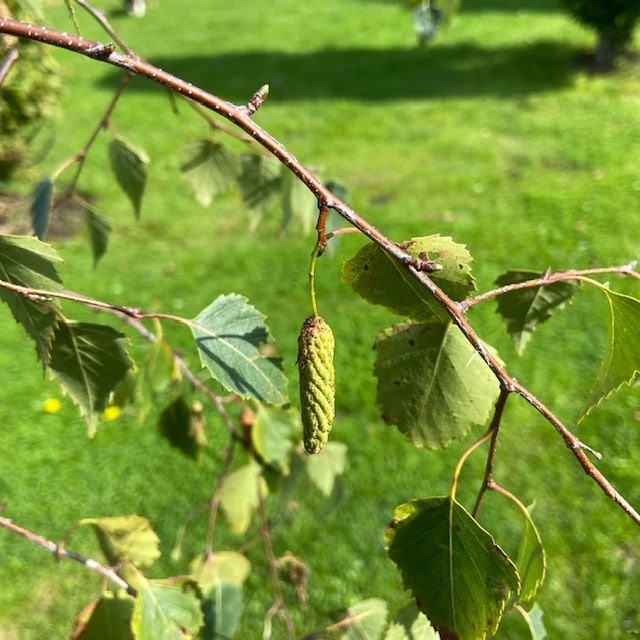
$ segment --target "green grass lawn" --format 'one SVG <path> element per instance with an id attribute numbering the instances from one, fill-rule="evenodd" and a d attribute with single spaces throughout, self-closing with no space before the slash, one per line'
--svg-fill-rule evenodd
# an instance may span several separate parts
<path id="1" fill-rule="evenodd" d="M 395 241 L 438 232 L 469 245 L 479 289 L 485 291 L 506 268 L 583 268 L 621 264 L 640 257 L 640 68 L 625 63 L 619 74 L 593 78 L 574 68 L 573 60 L 592 45 L 592 38 L 563 15 L 552 0 L 538 0 L 531 9 L 514 0 L 468 0 L 450 29 L 426 49 L 415 48 L 409 13 L 397 0 L 327 0 L 312 6 L 291 0 L 222 3 L 158 1 L 141 21 L 114 12 L 119 2 L 104 3 L 115 27 L 138 54 L 234 103 L 243 103 L 266 81 L 272 92 L 255 119 L 303 161 L 348 185 L 351 205 Z M 66 287 L 109 301 L 193 317 L 221 293 L 240 292 L 266 315 L 289 377 L 295 381 L 296 335 L 308 309 L 306 277 L 313 240 L 291 228 L 280 238 L 276 212 L 253 234 L 246 233 L 249 217 L 236 192 L 223 197 L 206 210 L 196 205 L 179 176 L 179 144 L 207 135 L 206 125 L 182 102 L 174 115 L 166 92 L 136 78 L 112 117 L 114 126 L 151 156 L 150 178 L 139 223 L 109 174 L 105 134 L 93 150 L 81 186 L 114 226 L 109 252 L 95 271 L 84 236 L 55 245 L 66 261 L 61 270 Z M 311 565 L 307 607 L 297 605 L 292 590 L 285 593 L 300 636 L 330 624 L 332 612 L 368 597 L 385 597 L 394 611 L 408 601 L 395 568 L 384 554 L 382 536 L 395 506 L 411 498 L 445 493 L 463 442 L 442 453 L 415 450 L 381 420 L 375 406 L 371 346 L 378 332 L 398 319 L 357 299 L 340 280 L 340 264 L 363 244 L 356 236 L 345 236 L 334 255 L 322 258 L 318 266 L 318 303 L 336 335 L 337 417 L 333 437 L 349 445 L 349 463 L 342 494 L 331 503 L 305 485 L 269 499 L 276 555 L 290 551 Z M 56 415 L 43 414 L 42 401 L 61 392 L 43 379 L 32 348 L 5 308 L 0 333 L 0 502 L 7 502 L 6 516 L 55 541 L 78 518 L 136 512 L 151 519 L 162 540 L 163 555 L 151 572 L 156 577 L 182 574 L 204 543 L 205 519 L 196 519 L 186 533 L 182 561 L 170 559 L 175 538 L 189 511 L 209 500 L 225 431 L 212 412 L 207 418 L 213 447 L 200 467 L 191 464 L 159 437 L 153 416 L 143 424 L 129 414 L 102 426 L 92 441 L 68 399 Z M 532 502 L 548 556 L 547 580 L 539 597 L 550 638 L 623 638 L 640 627 L 640 546 L 636 527 L 582 472 L 553 429 L 515 398 L 509 404 L 496 466 L 496 479 L 528 504 Z M 497 348 L 511 371 L 572 425 L 594 381 L 606 339 L 606 307 L 600 294 L 583 291 L 570 308 L 541 329 L 522 358 L 517 357 L 490 303 L 470 314 L 481 336 Z M 40 549 L 0 531 L 0 640 L 67 638 L 74 615 L 98 592 L 98 580 L 80 567 L 54 561 Z M 640 421 L 636 386 L 595 410 L 576 431 L 580 439 L 606 455 L 599 466 L 633 505 L 640 505 Z M 52 151 L 42 165 L 43 174 L 81 147 L 107 104 L 120 75 L 111 68 L 58 51 L 67 89 Z M 240 638 L 257 638 L 271 598 L 264 555 L 258 544 L 248 548 L 254 569 L 246 587 Z M 513 509 L 490 495 L 484 517 L 508 551 L 518 544 Z M 484 463 L 480 453 L 466 466 L 459 497 L 471 504 Z M 185 329 L 167 324 L 165 334 L 195 367 L 198 360 Z M 256 535 L 256 526 L 240 541 L 219 525 L 215 548 L 236 548 Z M 68 546 L 89 555 L 97 553 L 90 535 L 78 531 Z M 49 24 L 72 30 L 63 7 L 48 9 Z M 106 40 L 88 18 L 80 14 L 85 36 Z M 66 315 L 88 317 L 85 311 L 66 305 Z M 131 335 L 136 355 L 144 347 Z"/>

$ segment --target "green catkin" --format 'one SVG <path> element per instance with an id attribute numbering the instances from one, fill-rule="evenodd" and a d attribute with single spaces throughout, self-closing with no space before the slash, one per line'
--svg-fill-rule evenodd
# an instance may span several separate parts
<path id="1" fill-rule="evenodd" d="M 303 323 L 298 340 L 298 357 L 297 362 L 299 373 L 300 396 L 304 446 L 308 453 L 319 453 L 326 445 L 335 414 L 335 375 L 333 362 L 334 352 L 334 337 L 329 326 L 321 316 L 314 315 L 307 318 Z"/>

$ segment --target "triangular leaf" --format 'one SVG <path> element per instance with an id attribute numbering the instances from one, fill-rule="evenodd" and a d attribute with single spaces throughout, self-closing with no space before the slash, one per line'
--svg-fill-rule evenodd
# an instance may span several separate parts
<path id="1" fill-rule="evenodd" d="M 542 608 L 536 603 L 528 612 L 524 610 L 520 609 L 519 610 L 524 619 L 527 624 L 532 640 L 544 640 L 547 636 L 547 632 L 543 622 L 543 616 L 544 614 Z"/>
<path id="2" fill-rule="evenodd" d="M 220 504 L 229 523 L 230 530 L 234 533 L 240 535 L 245 533 L 250 523 L 253 512 L 259 503 L 259 487 L 264 485 L 259 473 L 259 468 L 256 464 L 250 463 L 234 471 L 225 478 L 220 497 Z"/>
<path id="3" fill-rule="evenodd" d="M 516 567 L 495 543 L 491 535 L 459 504 L 448 496 L 411 501 L 396 508 L 393 521 L 387 531 L 388 554 L 400 569 L 405 587 L 411 590 L 420 608 L 440 631 L 447 630 L 461 640 L 481 640 L 489 633 L 495 633 L 507 602 L 512 594 L 518 594 L 520 587 Z"/>
<path id="4" fill-rule="evenodd" d="M 61 281 L 53 264 L 62 260 L 52 247 L 34 238 L 8 235 L 0 235 L 0 279 L 11 284 L 48 291 L 57 291 L 61 289 Z M 21 324 L 31 338 L 35 341 L 38 357 L 44 365 L 48 364 L 52 339 L 57 318 L 52 310 L 59 306 L 56 300 L 47 300 L 45 306 L 36 303 L 13 291 L 0 287 L 0 299 L 7 303 L 16 321 Z"/>
<path id="5" fill-rule="evenodd" d="M 34 188 L 30 210 L 32 219 L 32 227 L 37 238 L 41 240 L 45 237 L 53 202 L 53 181 L 48 176 L 38 182 Z"/>
<path id="6" fill-rule="evenodd" d="M 105 595 L 90 606 L 90 611 L 84 610 L 88 614 L 78 621 L 69 640 L 134 640 L 131 628 L 131 618 L 133 613 L 134 603 L 134 598 Z"/>
<path id="7" fill-rule="evenodd" d="M 121 138 L 114 138 L 109 145 L 109 155 L 113 172 L 119 184 L 133 205 L 136 218 L 139 218 L 140 214 L 142 199 L 146 185 L 149 158 L 144 150 L 138 148 Z"/>
<path id="8" fill-rule="evenodd" d="M 348 447 L 344 443 L 333 441 L 329 441 L 323 451 L 316 455 L 309 456 L 305 459 L 307 474 L 312 483 L 326 496 L 330 496 L 333 490 L 336 478 L 344 473 L 346 465 L 346 456 Z"/>
<path id="9" fill-rule="evenodd" d="M 203 618 L 199 602 L 193 595 L 186 593 L 180 586 L 156 582 L 142 580 L 138 589 L 132 621 L 132 627 L 136 640 L 186 640 L 189 636 L 185 633 L 194 633 L 202 626 Z"/>
<path id="10" fill-rule="evenodd" d="M 525 525 L 516 562 L 521 580 L 522 587 L 519 600 L 519 604 L 528 609 L 533 605 L 538 590 L 544 579 L 546 567 L 546 558 L 540 535 L 531 518 L 529 510 L 524 512 L 525 520 Z"/>
<path id="11" fill-rule="evenodd" d="M 251 431 L 251 439 L 254 450 L 264 463 L 277 470 L 284 475 L 288 475 L 291 452 L 300 441 L 302 434 L 302 427 L 299 414 L 295 412 L 270 409 L 260 406 L 255 417 L 255 422 Z"/>
<path id="12" fill-rule="evenodd" d="M 420 321 L 449 318 L 446 313 L 432 295 L 395 259 L 390 256 L 374 243 L 367 244 L 353 257 L 343 264 L 342 278 L 357 293 L 370 303 L 384 306 L 393 312 Z M 475 288 L 470 266 L 472 259 L 465 245 L 458 244 L 448 237 L 434 236 L 414 238 L 400 245 L 410 254 L 418 260 L 435 260 L 442 266 L 441 270 L 429 275 L 453 300 L 464 300 Z"/>
<path id="13" fill-rule="evenodd" d="M 287 400 L 287 380 L 281 369 L 280 360 L 261 355 L 258 348 L 270 339 L 268 330 L 264 322 L 265 317 L 249 304 L 243 296 L 231 294 L 218 298 L 190 322 L 203 365 L 210 371 L 211 375 L 227 389 L 245 399 L 250 398 L 272 405 L 283 405 Z"/>
<path id="14" fill-rule="evenodd" d="M 513 340 L 516 351 L 521 354 L 535 330 L 544 322 L 550 318 L 555 310 L 562 309 L 579 287 L 580 282 L 573 280 L 552 283 L 548 285 L 514 290 L 499 296 L 497 300 L 497 311 L 507 326 L 507 330 Z M 543 273 L 533 271 L 517 270 L 511 270 L 498 278 L 495 283 L 501 287 L 511 284 L 515 284 L 542 277 Z"/>
<path id="15" fill-rule="evenodd" d="M 440 635 L 433 628 L 428 619 L 423 613 L 419 611 L 414 602 L 412 602 L 397 613 L 394 617 L 384 637 L 384 640 L 440 640 Z"/>
<path id="16" fill-rule="evenodd" d="M 50 371 L 59 382 L 62 388 L 78 406 L 81 414 L 87 423 L 90 438 L 94 435 L 97 422 L 108 401 L 110 394 L 125 377 L 132 365 L 125 349 L 126 339 L 124 335 L 109 326 L 87 323 L 66 322 L 56 326 L 49 365 Z"/>
<path id="17" fill-rule="evenodd" d="M 387 623 L 387 603 L 383 600 L 376 598 L 371 598 L 352 605 L 347 609 L 349 624 L 345 632 L 341 637 L 345 640 L 379 640 L 382 636 Z"/>
<path id="18" fill-rule="evenodd" d="M 251 571 L 251 564 L 245 555 L 235 551 L 220 551 L 196 557 L 190 564 L 191 573 L 205 595 L 207 595 L 215 585 L 222 583 L 232 584 L 241 587 Z"/>
<path id="19" fill-rule="evenodd" d="M 234 584 L 222 582 L 215 585 L 203 600 L 201 605 L 204 613 L 204 625 L 199 637 L 203 640 L 226 640 L 234 637 L 242 612 L 242 589 Z"/>
<path id="20" fill-rule="evenodd" d="M 448 323 L 404 323 L 390 328 L 379 335 L 374 346 L 377 353 L 373 372 L 378 379 L 377 398 L 385 422 L 396 426 L 415 447 L 444 448 L 454 439 L 461 439 L 473 426 L 484 424 L 499 394 L 499 385 L 491 371 L 455 325 Z"/>
<path id="21" fill-rule="evenodd" d="M 580 421 L 596 406 L 603 400 L 607 398 L 624 384 L 630 385 L 637 377 L 640 370 L 640 301 L 632 297 L 617 293 L 602 287 L 609 303 L 610 317 L 606 354 L 602 363 L 599 376 L 578 419 Z"/>
<path id="22" fill-rule="evenodd" d="M 291 221 L 295 220 L 305 235 L 309 234 L 313 229 L 317 215 L 318 208 L 317 199 L 309 189 L 290 171 L 285 171 L 282 176 L 282 210 L 283 216 L 281 228 L 286 228 Z"/>
<path id="23" fill-rule="evenodd" d="M 159 422 L 161 434 L 175 447 L 188 457 L 198 462 L 202 450 L 206 445 L 206 437 L 203 430 L 198 427 L 204 427 L 201 423 L 202 416 L 196 416 L 184 398 L 180 396 L 162 411 Z"/>
<path id="24" fill-rule="evenodd" d="M 106 252 L 108 246 L 109 238 L 112 228 L 108 220 L 102 216 L 91 210 L 87 209 L 85 212 L 85 219 L 91 248 L 93 259 L 94 268 Z"/>
<path id="25" fill-rule="evenodd" d="M 260 219 L 269 208 L 281 191 L 281 176 L 282 168 L 280 163 L 274 157 L 254 154 L 242 154 L 241 159 L 242 171 L 238 181 L 242 197 L 254 218 L 253 228 L 257 225 Z"/>
<path id="26" fill-rule="evenodd" d="M 234 183 L 240 174 L 241 168 L 240 160 L 227 147 L 210 139 L 204 139 L 191 143 L 184 148 L 184 159 L 180 168 L 183 176 L 192 187 L 196 200 L 201 206 L 206 207 L 210 205 L 214 197 L 227 191 Z"/>
<path id="27" fill-rule="evenodd" d="M 109 565 L 114 566 L 125 558 L 138 567 L 148 567 L 160 556 L 159 543 L 159 538 L 146 518 L 136 515 L 121 516 L 100 518 L 89 518 L 81 520 L 79 524 L 90 524 L 94 530 L 102 551 L 106 558 Z"/>

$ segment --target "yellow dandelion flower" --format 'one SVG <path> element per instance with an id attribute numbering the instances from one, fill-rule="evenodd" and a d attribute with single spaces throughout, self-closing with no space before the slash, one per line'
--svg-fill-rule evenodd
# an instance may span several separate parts
<path id="1" fill-rule="evenodd" d="M 106 421 L 113 421 L 117 419 L 120 415 L 121 411 L 118 406 L 113 405 L 105 408 L 103 412 L 103 419 Z"/>
<path id="2" fill-rule="evenodd" d="M 59 412 L 61 408 L 61 402 L 56 398 L 47 398 L 43 403 L 42 408 L 44 412 L 52 414 Z"/>

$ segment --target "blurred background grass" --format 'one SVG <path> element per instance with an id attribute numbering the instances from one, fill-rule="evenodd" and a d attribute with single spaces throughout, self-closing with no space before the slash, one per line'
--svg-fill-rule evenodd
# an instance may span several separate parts
<path id="1" fill-rule="evenodd" d="M 306 163 L 347 184 L 352 205 L 393 240 L 441 232 L 469 245 L 479 289 L 485 291 L 506 268 L 583 268 L 619 264 L 639 257 L 640 68 L 629 65 L 613 76 L 589 77 L 573 66 L 574 58 L 592 45 L 592 37 L 572 23 L 552 1 L 467 0 L 451 28 L 426 49 L 415 48 L 409 13 L 398 0 L 326 0 L 313 6 L 289 0 L 222 2 L 159 0 L 142 20 L 127 19 L 111 0 L 100 7 L 139 55 L 232 102 L 243 103 L 266 81 L 272 92 L 255 119 Z M 208 210 L 197 207 L 179 176 L 179 145 L 207 134 L 206 125 L 181 102 L 174 115 L 166 92 L 135 78 L 113 116 L 113 125 L 152 157 L 141 221 L 136 223 L 108 168 L 105 134 L 92 151 L 81 186 L 115 227 L 109 252 L 95 271 L 83 235 L 56 245 L 66 261 L 61 270 L 66 287 L 113 302 L 193 317 L 221 293 L 239 292 L 265 313 L 290 377 L 295 380 L 296 334 L 308 311 L 306 273 L 313 240 L 292 229 L 279 238 L 276 212 L 252 236 L 246 233 L 249 217 L 236 192 L 217 200 Z M 340 265 L 363 241 L 345 236 L 334 256 L 321 259 L 318 277 L 319 306 L 336 333 L 338 414 L 333 437 L 349 445 L 349 465 L 342 493 L 329 502 L 303 484 L 269 500 L 277 555 L 289 550 L 310 564 L 309 606 L 296 606 L 293 590 L 286 594 L 300 634 L 328 625 L 335 610 L 367 597 L 386 597 L 393 611 L 408 600 L 393 565 L 385 556 L 381 537 L 397 503 L 446 492 L 461 443 L 442 453 L 414 450 L 380 420 L 375 405 L 371 346 L 377 333 L 397 319 L 356 299 L 339 279 Z M 163 556 L 151 572 L 156 576 L 179 574 L 202 548 L 205 522 L 197 519 L 188 529 L 181 562 L 169 558 L 177 533 L 188 512 L 209 498 L 224 439 L 223 428 L 210 414 L 211 453 L 199 468 L 178 455 L 157 433 L 153 415 L 144 425 L 128 414 L 102 426 L 92 441 L 68 399 L 58 414 L 44 415 L 41 402 L 60 391 L 43 380 L 31 346 L 5 311 L 0 347 L 0 501 L 8 501 L 7 516 L 55 541 L 78 518 L 137 512 L 150 518 L 163 541 Z M 555 432 L 515 399 L 509 403 L 496 466 L 496 479 L 534 508 L 548 555 L 547 581 L 539 596 L 550 638 L 622 638 L 640 626 L 638 538 L 636 526 L 586 478 Z M 523 358 L 517 358 L 490 303 L 470 316 L 481 336 L 496 347 L 512 372 L 572 425 L 595 378 L 606 337 L 606 307 L 599 295 L 585 290 L 568 309 L 537 333 Z M 74 615 L 97 591 L 96 577 L 68 563 L 55 564 L 43 551 L 0 531 L 0 639 L 66 638 Z M 43 175 L 82 146 L 108 102 L 120 74 L 107 67 L 65 52 L 55 53 L 64 69 L 66 90 L 53 148 L 41 168 Z M 637 388 L 596 409 L 576 431 L 581 439 L 605 454 L 600 467 L 632 504 L 639 505 L 640 437 Z M 257 638 L 271 597 L 265 560 L 258 544 L 248 549 L 254 569 L 247 585 L 240 638 Z M 482 517 L 508 551 L 517 546 L 518 515 L 497 496 L 489 496 Z M 472 502 L 484 463 L 478 453 L 465 468 L 460 498 Z M 197 367 L 189 335 L 183 329 L 166 325 L 165 335 Z M 65 9 L 51 2 L 46 15 L 51 26 L 72 30 Z M 92 538 L 79 531 L 68 546 L 88 554 L 96 553 Z M 240 543 L 218 526 L 216 548 L 237 548 Z M 82 13 L 83 36 L 107 40 Z M 87 316 L 84 311 L 67 306 L 67 315 Z M 631 284 L 616 282 L 612 285 L 634 294 Z"/>

